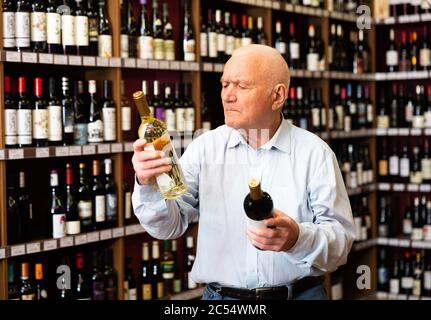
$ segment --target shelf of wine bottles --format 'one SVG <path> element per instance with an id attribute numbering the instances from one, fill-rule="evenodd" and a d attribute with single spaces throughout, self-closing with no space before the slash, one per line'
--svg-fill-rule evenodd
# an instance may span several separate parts
<path id="1" fill-rule="evenodd" d="M 10 258 L 14 257 L 23 256 L 36 253 L 44 252 L 83 245 L 91 243 L 95 243 L 108 240 L 142 233 L 146 232 L 140 224 L 135 224 L 122 227 L 119 227 L 96 231 L 81 233 L 77 235 L 67 236 L 57 239 L 45 239 L 3 247 L 0 248 L 0 259 Z"/>
<path id="2" fill-rule="evenodd" d="M 384 18 L 376 18 L 375 21 L 376 24 L 390 25 L 399 24 L 416 23 L 423 22 L 427 22 L 431 21 L 431 10 L 429 3 L 426 1 L 389 1 L 388 16 Z"/>
<path id="3" fill-rule="evenodd" d="M 333 7 L 328 10 L 323 9 L 323 4 L 319 1 L 284 1 L 254 0 L 227 0 L 230 2 L 244 4 L 257 7 L 268 8 L 285 11 L 290 13 L 294 13 L 313 16 L 320 17 L 329 17 L 333 19 L 343 20 L 345 21 L 356 22 L 357 17 L 353 14 L 355 13 L 357 4 L 354 2 L 354 7 L 350 8 L 349 11 L 344 12 L 340 11 L 333 11 L 340 8 Z"/>

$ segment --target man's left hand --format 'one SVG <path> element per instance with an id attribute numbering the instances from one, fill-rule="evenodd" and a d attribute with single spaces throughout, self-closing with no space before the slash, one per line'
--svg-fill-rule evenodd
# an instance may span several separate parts
<path id="1" fill-rule="evenodd" d="M 299 233 L 299 227 L 295 220 L 294 220 L 279 210 L 274 209 L 274 217 L 264 220 L 264 222 L 268 228 L 255 228 L 249 227 L 247 233 L 249 239 L 254 246 L 260 249 L 281 252 L 286 251 L 293 247 L 298 239 Z"/>

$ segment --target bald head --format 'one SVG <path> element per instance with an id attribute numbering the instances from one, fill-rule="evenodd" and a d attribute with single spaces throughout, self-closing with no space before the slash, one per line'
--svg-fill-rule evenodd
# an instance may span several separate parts
<path id="1" fill-rule="evenodd" d="M 256 72 L 261 75 L 265 81 L 270 81 L 273 86 L 279 83 L 285 84 L 287 88 L 289 88 L 290 80 L 290 75 L 287 63 L 277 50 L 268 46 L 255 44 L 251 44 L 239 48 L 234 51 L 231 58 L 232 62 L 237 59 L 245 59 Z"/>

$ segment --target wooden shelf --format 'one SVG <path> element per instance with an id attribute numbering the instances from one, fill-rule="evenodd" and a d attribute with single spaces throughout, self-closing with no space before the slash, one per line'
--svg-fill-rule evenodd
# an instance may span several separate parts
<path id="1" fill-rule="evenodd" d="M 429 79 L 430 75 L 430 71 L 424 71 L 420 71 L 398 72 L 388 72 L 384 73 L 380 72 L 374 74 L 375 80 L 378 81 L 384 81 L 403 80 L 401 81 L 410 80 L 414 80 Z"/>
<path id="2" fill-rule="evenodd" d="M 378 291 L 376 294 L 377 301 L 378 300 L 431 300 L 431 297 L 419 296 L 413 295 L 399 294 L 395 294 L 382 291 Z"/>
<path id="3" fill-rule="evenodd" d="M 341 139 L 358 138 L 362 138 L 371 137 L 375 135 L 375 129 L 361 129 L 357 130 L 354 130 L 349 132 L 339 131 L 333 131 L 329 133 L 329 138 L 332 139 Z"/>
<path id="4" fill-rule="evenodd" d="M 140 224 L 135 224 L 122 227 L 120 227 L 95 231 L 91 232 L 68 236 L 56 239 L 46 239 L 34 241 L 2 247 L 0 249 L 0 259 L 3 259 L 13 257 L 22 256 L 35 253 L 44 252 L 61 249 L 68 247 L 73 247 L 90 243 L 94 243 L 108 240 L 142 233 L 146 232 Z"/>
<path id="5" fill-rule="evenodd" d="M 49 65 L 64 65 L 80 67 L 100 68 L 127 68 L 138 69 L 159 70 L 182 71 L 200 71 L 199 63 L 195 62 L 158 60 L 148 60 L 132 58 L 121 58 L 117 57 L 109 58 L 105 58 L 89 56 L 83 56 L 27 52 L 5 51 L 0 51 L 0 61 L 4 62 L 21 63 L 46 64 Z"/>
<path id="6" fill-rule="evenodd" d="M 411 240 L 410 238 L 402 237 L 392 238 L 378 237 L 377 240 L 377 245 L 394 247 L 403 248 L 424 249 L 431 249 L 431 241 L 419 241 Z"/>
<path id="7" fill-rule="evenodd" d="M 404 15 L 396 17 L 388 17 L 384 19 L 379 19 L 375 18 L 374 20 L 374 24 L 379 25 L 387 25 L 406 24 L 413 23 L 430 22 L 431 20 L 431 15 L 429 12 L 428 14 L 424 14 Z"/>
<path id="8" fill-rule="evenodd" d="M 373 247 L 377 245 L 377 238 L 372 238 L 374 239 L 371 239 L 359 242 L 355 242 L 352 247 L 351 252 L 355 252 L 367 249 Z"/>
<path id="9" fill-rule="evenodd" d="M 402 183 L 391 183 L 379 182 L 377 185 L 377 190 L 379 191 L 400 192 L 431 192 L 431 184 L 421 183 L 423 184 Z"/>
<path id="10" fill-rule="evenodd" d="M 375 131 L 376 136 L 431 136 L 431 128 L 380 128 L 376 128 Z"/>
<path id="11" fill-rule="evenodd" d="M 200 287 L 195 289 L 186 291 L 181 293 L 170 296 L 169 300 L 191 300 L 201 298 L 205 289 L 205 287 Z"/>
<path id="12" fill-rule="evenodd" d="M 360 195 L 364 193 L 367 193 L 372 192 L 376 190 L 376 184 L 372 183 L 367 185 L 356 187 L 358 188 L 351 188 L 347 189 L 347 192 L 349 196 L 353 196 Z"/>

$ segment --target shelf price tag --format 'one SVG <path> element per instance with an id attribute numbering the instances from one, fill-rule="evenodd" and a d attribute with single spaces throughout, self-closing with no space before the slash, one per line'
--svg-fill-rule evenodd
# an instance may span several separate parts
<path id="1" fill-rule="evenodd" d="M 69 155 L 72 156 L 77 156 L 81 155 L 81 146 L 70 146 L 69 149 Z"/>
<path id="2" fill-rule="evenodd" d="M 148 60 L 142 59 L 137 59 L 137 68 L 148 69 Z"/>
<path id="3" fill-rule="evenodd" d="M 119 228 L 114 228 L 112 232 L 112 237 L 114 238 L 123 237 L 124 235 L 124 227 L 117 227 Z"/>
<path id="4" fill-rule="evenodd" d="M 127 152 L 133 152 L 133 143 L 129 142 L 125 142 L 127 143 L 124 143 L 124 151 Z"/>
<path id="5" fill-rule="evenodd" d="M 39 63 L 46 64 L 53 64 L 54 60 L 54 58 L 52 54 L 40 53 L 39 54 Z"/>
<path id="6" fill-rule="evenodd" d="M 263 7 L 264 5 L 264 1 L 262 0 L 256 0 L 256 5 L 259 6 Z"/>
<path id="7" fill-rule="evenodd" d="M 223 72 L 224 66 L 223 64 L 214 64 L 214 72 L 219 72 L 219 73 Z"/>
<path id="8" fill-rule="evenodd" d="M 83 234 L 79 235 L 76 235 L 75 238 L 75 245 L 79 245 L 86 244 L 87 242 L 87 234 Z"/>
<path id="9" fill-rule="evenodd" d="M 0 248 L 0 260 L 3 259 L 7 258 L 6 257 L 6 249 L 4 248 Z"/>
<path id="10" fill-rule="evenodd" d="M 82 65 L 82 57 L 78 56 L 70 55 L 69 57 L 68 55 L 69 61 L 69 65 L 80 66 Z"/>
<path id="11" fill-rule="evenodd" d="M 405 185 L 401 183 L 397 183 L 393 184 L 393 190 L 396 191 L 404 191 L 405 189 Z"/>
<path id="12" fill-rule="evenodd" d="M 61 248 L 73 246 L 74 245 L 74 241 L 72 240 L 74 240 L 73 236 L 69 236 L 61 238 L 60 239 L 60 246 Z"/>
<path id="13" fill-rule="evenodd" d="M 97 144 L 97 149 L 99 154 L 103 154 L 110 153 L 110 144 L 99 144 L 98 146 Z"/>
<path id="14" fill-rule="evenodd" d="M 121 66 L 121 58 L 115 57 L 113 57 L 109 59 L 110 68 L 111 67 L 115 67 L 120 68 Z"/>
<path id="15" fill-rule="evenodd" d="M 25 255 L 25 245 L 23 244 L 21 245 L 17 245 L 11 246 L 11 254 L 10 252 L 11 257 L 23 255 Z"/>
<path id="16" fill-rule="evenodd" d="M 429 184 L 420 184 L 419 187 L 419 191 L 422 192 L 430 192 L 431 190 L 431 185 Z"/>
<path id="17" fill-rule="evenodd" d="M 413 136 L 417 136 L 421 135 L 422 131 L 420 128 L 414 128 L 410 129 L 410 134 Z"/>
<path id="18" fill-rule="evenodd" d="M 33 242 L 35 243 L 30 243 L 26 244 L 26 250 L 28 254 L 35 253 L 37 253 L 41 251 L 41 243 L 39 242 Z"/>
<path id="19" fill-rule="evenodd" d="M 392 186 L 388 183 L 379 183 L 378 188 L 381 191 L 389 191 L 391 187 Z"/>
<path id="20" fill-rule="evenodd" d="M 407 190 L 410 192 L 418 192 L 419 190 L 419 185 L 415 184 L 413 184 L 409 183 L 407 186 Z"/>
<path id="21" fill-rule="evenodd" d="M 141 233 L 145 232 L 144 231 L 143 227 L 139 224 L 134 224 L 136 225 L 130 225 L 125 227 L 125 234 L 127 235 L 131 235 Z"/>
<path id="22" fill-rule="evenodd" d="M 402 247 L 410 247 L 410 240 L 406 239 L 400 239 L 399 242 L 399 246 Z"/>
<path id="23" fill-rule="evenodd" d="M 111 144 L 111 149 L 112 153 L 121 153 L 123 149 L 122 144 L 120 143 L 115 143 Z"/>
<path id="24" fill-rule="evenodd" d="M 95 242 L 99 241 L 99 233 L 97 230 L 96 232 L 92 232 L 87 234 L 87 240 L 90 244 L 90 242 Z"/>
<path id="25" fill-rule="evenodd" d="M 55 149 L 55 153 L 56 157 L 64 157 L 69 156 L 69 147 L 56 147 Z"/>
<path id="26" fill-rule="evenodd" d="M 6 52 L 6 61 L 11 62 L 21 62 L 21 52 L 7 51 Z"/>
<path id="27" fill-rule="evenodd" d="M 164 60 L 159 62 L 159 67 L 160 69 L 164 69 L 168 70 L 170 69 L 170 65 L 169 61 Z"/>
<path id="28" fill-rule="evenodd" d="M 49 148 L 42 147 L 44 148 L 36 148 L 36 158 L 46 158 L 50 156 Z"/>
<path id="29" fill-rule="evenodd" d="M 170 69 L 173 70 L 180 70 L 180 65 L 179 61 L 171 61 L 170 64 Z"/>
<path id="30" fill-rule="evenodd" d="M 428 128 L 424 129 L 424 135 L 429 136 L 431 135 L 431 128 Z"/>
<path id="31" fill-rule="evenodd" d="M 43 250 L 46 251 L 53 250 L 57 249 L 58 243 L 57 244 L 57 239 L 53 239 L 49 240 L 45 240 L 43 243 Z"/>
<path id="32" fill-rule="evenodd" d="M 123 58 L 123 66 L 127 68 L 136 68 L 136 59 L 134 58 Z"/>
<path id="33" fill-rule="evenodd" d="M 148 65 L 149 68 L 152 69 L 158 69 L 159 67 L 159 62 L 156 60 L 149 60 Z"/>
<path id="34" fill-rule="evenodd" d="M 409 134 L 409 129 L 407 128 L 399 128 L 398 130 L 398 134 L 401 136 L 408 136 Z"/>
<path id="35" fill-rule="evenodd" d="M 377 244 L 380 245 L 388 245 L 388 238 L 384 238 L 380 237 L 377 239 Z"/>
<path id="36" fill-rule="evenodd" d="M 108 67 L 109 65 L 109 60 L 108 58 L 100 57 L 96 57 L 96 62 L 97 66 L 102 67 Z"/>
<path id="37" fill-rule="evenodd" d="M 96 153 L 96 149 L 95 145 L 85 145 L 87 146 L 83 146 L 83 154 L 86 155 L 94 154 Z"/>
<path id="38" fill-rule="evenodd" d="M 396 136 L 398 133 L 398 129 L 396 128 L 389 128 L 388 131 L 388 135 L 391 136 Z"/>
<path id="39" fill-rule="evenodd" d="M 68 60 L 66 55 L 59 55 L 55 54 L 54 57 L 54 64 L 61 65 L 66 65 L 68 64 Z"/>
<path id="40" fill-rule="evenodd" d="M 38 62 L 38 58 L 37 53 L 29 52 L 22 52 L 22 61 L 26 63 L 36 63 Z"/>
<path id="41" fill-rule="evenodd" d="M 96 57 L 88 56 L 84 56 L 83 59 L 83 65 L 86 66 L 96 66 Z"/>
<path id="42" fill-rule="evenodd" d="M 24 150 L 22 149 L 12 149 L 8 150 L 8 158 L 11 159 L 23 159 L 24 157 Z"/>
<path id="43" fill-rule="evenodd" d="M 421 15 L 421 19 L 423 22 L 427 21 L 431 21 L 431 13 L 424 13 Z"/>
<path id="44" fill-rule="evenodd" d="M 104 230 L 100 232 L 100 239 L 101 241 L 111 239 L 112 237 L 112 230 L 108 229 L 110 230 Z"/>
<path id="45" fill-rule="evenodd" d="M 388 245 L 391 246 L 398 247 L 399 245 L 399 240 L 395 238 L 391 238 L 390 240 L 389 238 Z"/>
<path id="46" fill-rule="evenodd" d="M 213 70 L 213 64 L 209 63 L 203 63 L 203 66 L 202 67 L 204 72 L 212 72 Z"/>

